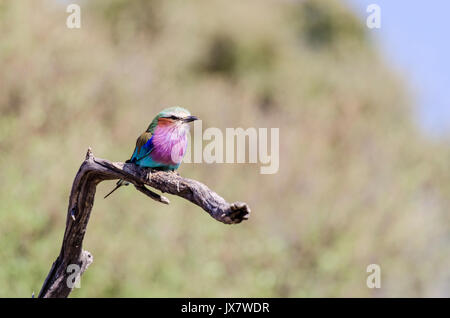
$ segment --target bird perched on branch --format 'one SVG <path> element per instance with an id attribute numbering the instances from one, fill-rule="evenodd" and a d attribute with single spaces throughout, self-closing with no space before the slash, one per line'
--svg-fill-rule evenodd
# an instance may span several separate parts
<path id="1" fill-rule="evenodd" d="M 189 111 L 180 107 L 171 107 L 164 110 L 157 114 L 150 124 L 147 129 L 137 140 L 134 151 L 130 159 L 125 162 L 129 163 L 133 163 L 139 166 L 153 168 L 161 170 L 168 170 L 175 171 L 179 166 L 185 154 L 187 146 L 187 133 L 189 129 L 189 123 L 198 119 L 197 117 L 191 115 Z M 104 197 L 107 197 L 120 187 L 129 183 L 121 179 L 117 183 L 115 188 Z"/>

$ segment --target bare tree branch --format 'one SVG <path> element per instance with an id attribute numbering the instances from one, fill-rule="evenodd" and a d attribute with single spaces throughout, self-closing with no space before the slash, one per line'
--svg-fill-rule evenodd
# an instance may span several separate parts
<path id="1" fill-rule="evenodd" d="M 93 205 L 97 184 L 105 180 L 122 179 L 133 184 L 137 190 L 157 201 L 168 205 L 170 200 L 152 191 L 145 186 L 147 185 L 164 192 L 182 197 L 199 206 L 208 213 L 216 220 L 226 224 L 236 224 L 248 219 L 251 210 L 246 203 L 241 202 L 229 203 L 202 183 L 191 179 L 184 178 L 173 172 L 158 171 L 139 167 L 131 163 L 111 162 L 104 159 L 95 158 L 89 147 L 84 161 L 75 177 L 70 195 L 65 232 L 60 253 L 53 265 L 42 287 L 38 297 L 68 297 L 72 289 L 67 282 L 74 282 L 75 273 L 81 275 L 93 261 L 93 257 L 89 252 L 82 250 L 82 244 Z M 72 264 L 78 265 L 78 271 L 69 271 L 68 266 Z"/>

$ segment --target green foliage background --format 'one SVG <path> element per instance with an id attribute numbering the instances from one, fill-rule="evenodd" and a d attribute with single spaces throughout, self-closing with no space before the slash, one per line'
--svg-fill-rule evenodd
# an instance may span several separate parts
<path id="1" fill-rule="evenodd" d="M 66 27 L 65 1 L 0 1 L 0 283 L 0 297 L 30 297 L 33 291 L 38 292 L 61 246 L 70 186 L 89 145 L 97 156 L 120 162 L 129 158 L 136 139 L 157 112 L 166 106 L 183 105 L 203 119 L 203 127 L 280 127 L 280 171 L 275 175 L 260 175 L 258 165 L 186 164 L 180 167 L 181 175 L 203 181 L 230 201 L 248 201 L 253 212 L 250 220 L 234 227 L 217 223 L 199 208 L 179 198 L 171 197 L 171 206 L 161 206 L 131 188 L 122 189 L 106 200 L 100 199 L 114 184 L 101 183 L 83 246 L 94 255 L 94 262 L 71 297 L 212 297 L 445 296 L 450 296 L 450 220 L 449 216 L 450 180 L 448 143 L 426 139 L 414 124 L 412 106 L 399 75 L 393 73 L 371 41 L 366 28 L 338 1 L 274 1 L 268 0 L 230 1 L 205 0 L 189 1 L 149 1 L 101 0 L 81 2 L 83 27 L 71 30 Z M 382 266 L 382 289 L 372 290 L 366 287 L 366 266 L 374 262 Z"/>

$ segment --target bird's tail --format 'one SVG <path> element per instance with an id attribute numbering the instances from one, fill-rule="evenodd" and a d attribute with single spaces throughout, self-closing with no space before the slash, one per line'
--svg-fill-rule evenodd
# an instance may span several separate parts
<path id="1" fill-rule="evenodd" d="M 126 186 L 130 184 L 129 183 L 122 179 L 121 179 L 116 183 L 116 187 L 103 198 L 105 199 L 115 191 L 119 188 L 124 185 Z"/>

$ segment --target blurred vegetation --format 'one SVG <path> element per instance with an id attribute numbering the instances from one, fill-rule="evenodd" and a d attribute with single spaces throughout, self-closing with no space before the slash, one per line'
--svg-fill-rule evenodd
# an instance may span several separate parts
<path id="1" fill-rule="evenodd" d="M 449 223 L 450 180 L 448 143 L 424 138 L 413 123 L 413 101 L 408 99 L 400 77 L 392 72 L 372 45 L 366 30 L 342 3 L 335 1 L 215 1 L 144 1 L 102 0 L 82 2 L 82 29 L 67 30 L 65 6 L 63 1 L 1 1 L 0 5 L 0 224 L 0 297 L 30 297 L 33 291 L 38 292 L 60 248 L 65 223 L 67 202 L 73 178 L 89 145 L 97 156 L 121 162 L 129 157 L 137 137 L 161 108 L 181 104 L 203 119 L 203 127 L 280 127 L 280 169 L 277 175 L 259 175 L 259 165 L 185 164 L 180 167 L 181 175 L 201 180 L 229 200 L 248 201 L 253 211 L 250 221 L 233 227 L 219 224 L 196 206 L 173 196 L 169 207 L 158 204 L 128 187 L 105 200 L 100 199 L 114 184 L 102 182 L 83 246 L 94 255 L 94 262 L 82 278 L 81 288 L 74 291 L 71 297 L 144 297 L 187 296 L 193 297 L 428 296 L 450 296 L 450 228 Z M 373 262 L 382 268 L 382 289 L 373 290 L 366 288 L 366 267 Z"/>

